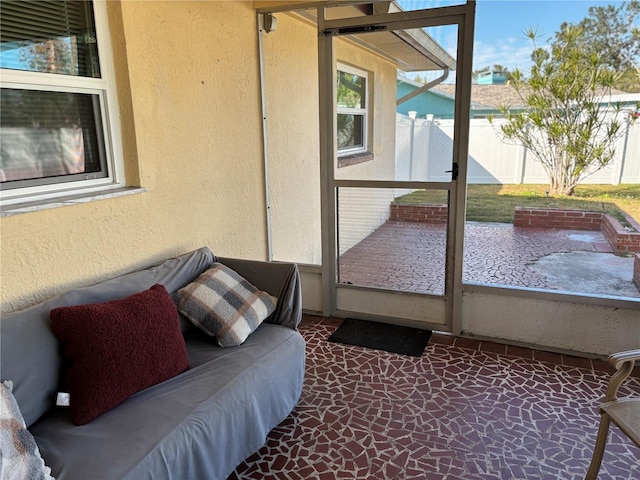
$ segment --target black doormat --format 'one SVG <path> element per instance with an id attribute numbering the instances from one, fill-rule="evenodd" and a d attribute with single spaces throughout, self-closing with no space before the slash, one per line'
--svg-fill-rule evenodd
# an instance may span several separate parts
<path id="1" fill-rule="evenodd" d="M 402 326 L 387 324 L 376 322 L 347 318 L 327 340 L 331 342 L 364 347 L 412 356 L 421 357 L 431 335 L 431 331 Z"/>

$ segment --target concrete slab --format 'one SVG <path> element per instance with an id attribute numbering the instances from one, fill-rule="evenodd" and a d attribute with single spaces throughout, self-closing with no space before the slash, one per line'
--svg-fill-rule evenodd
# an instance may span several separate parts
<path id="1" fill-rule="evenodd" d="M 599 253 L 579 251 L 567 253 L 556 253 L 544 256 L 529 266 L 545 278 L 552 288 L 567 291 L 602 294 L 640 298 L 640 292 L 632 282 L 633 268 L 633 257 L 620 257 L 610 253 Z"/>
<path id="2" fill-rule="evenodd" d="M 593 242 L 597 241 L 596 235 L 588 233 L 576 233 L 574 234 L 570 234 L 569 233 L 568 238 L 572 240 L 586 242 Z"/>

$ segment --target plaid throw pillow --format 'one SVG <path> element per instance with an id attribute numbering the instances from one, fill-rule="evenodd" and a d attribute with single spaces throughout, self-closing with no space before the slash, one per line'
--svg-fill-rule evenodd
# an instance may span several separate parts
<path id="1" fill-rule="evenodd" d="M 179 311 L 210 336 L 215 337 L 220 347 L 230 347 L 242 344 L 248 337 L 275 310 L 277 299 L 266 292 L 259 290 L 236 272 L 220 263 L 214 263 L 211 268 L 202 274 L 194 281 L 176 292 L 173 297 Z"/>

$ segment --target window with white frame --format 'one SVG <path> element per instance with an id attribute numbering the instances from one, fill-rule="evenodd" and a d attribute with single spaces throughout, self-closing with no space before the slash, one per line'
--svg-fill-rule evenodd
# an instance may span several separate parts
<path id="1" fill-rule="evenodd" d="M 105 76 L 105 70 L 111 69 L 111 56 L 104 2 L 61 0 L 14 1 L 2 0 L 2 14 L 0 18 L 0 138 L 0 197 L 3 205 L 119 186 L 122 181 L 120 156 L 116 150 L 112 133 L 119 131 L 111 112 L 117 112 L 116 95 L 112 72 Z"/>
<path id="2" fill-rule="evenodd" d="M 337 119 L 336 117 L 338 155 L 343 156 L 364 153 L 368 152 L 368 126 L 369 120 L 368 97 L 368 76 L 367 72 L 338 63 L 337 70 Z"/>

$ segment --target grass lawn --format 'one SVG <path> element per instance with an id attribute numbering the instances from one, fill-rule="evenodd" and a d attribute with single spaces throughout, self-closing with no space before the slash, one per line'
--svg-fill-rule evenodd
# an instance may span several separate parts
<path id="1" fill-rule="evenodd" d="M 549 187 L 545 185 L 468 185 L 467 200 L 467 221 L 513 223 L 514 207 L 562 208 L 594 211 L 609 213 L 624 222 L 624 211 L 640 223 L 640 184 L 610 185 L 586 185 L 576 187 L 573 197 L 561 196 L 546 197 L 545 190 Z M 432 191 L 419 191 L 396 198 L 397 203 L 411 204 L 432 203 L 440 204 L 446 202 L 446 192 L 430 190 Z"/>

